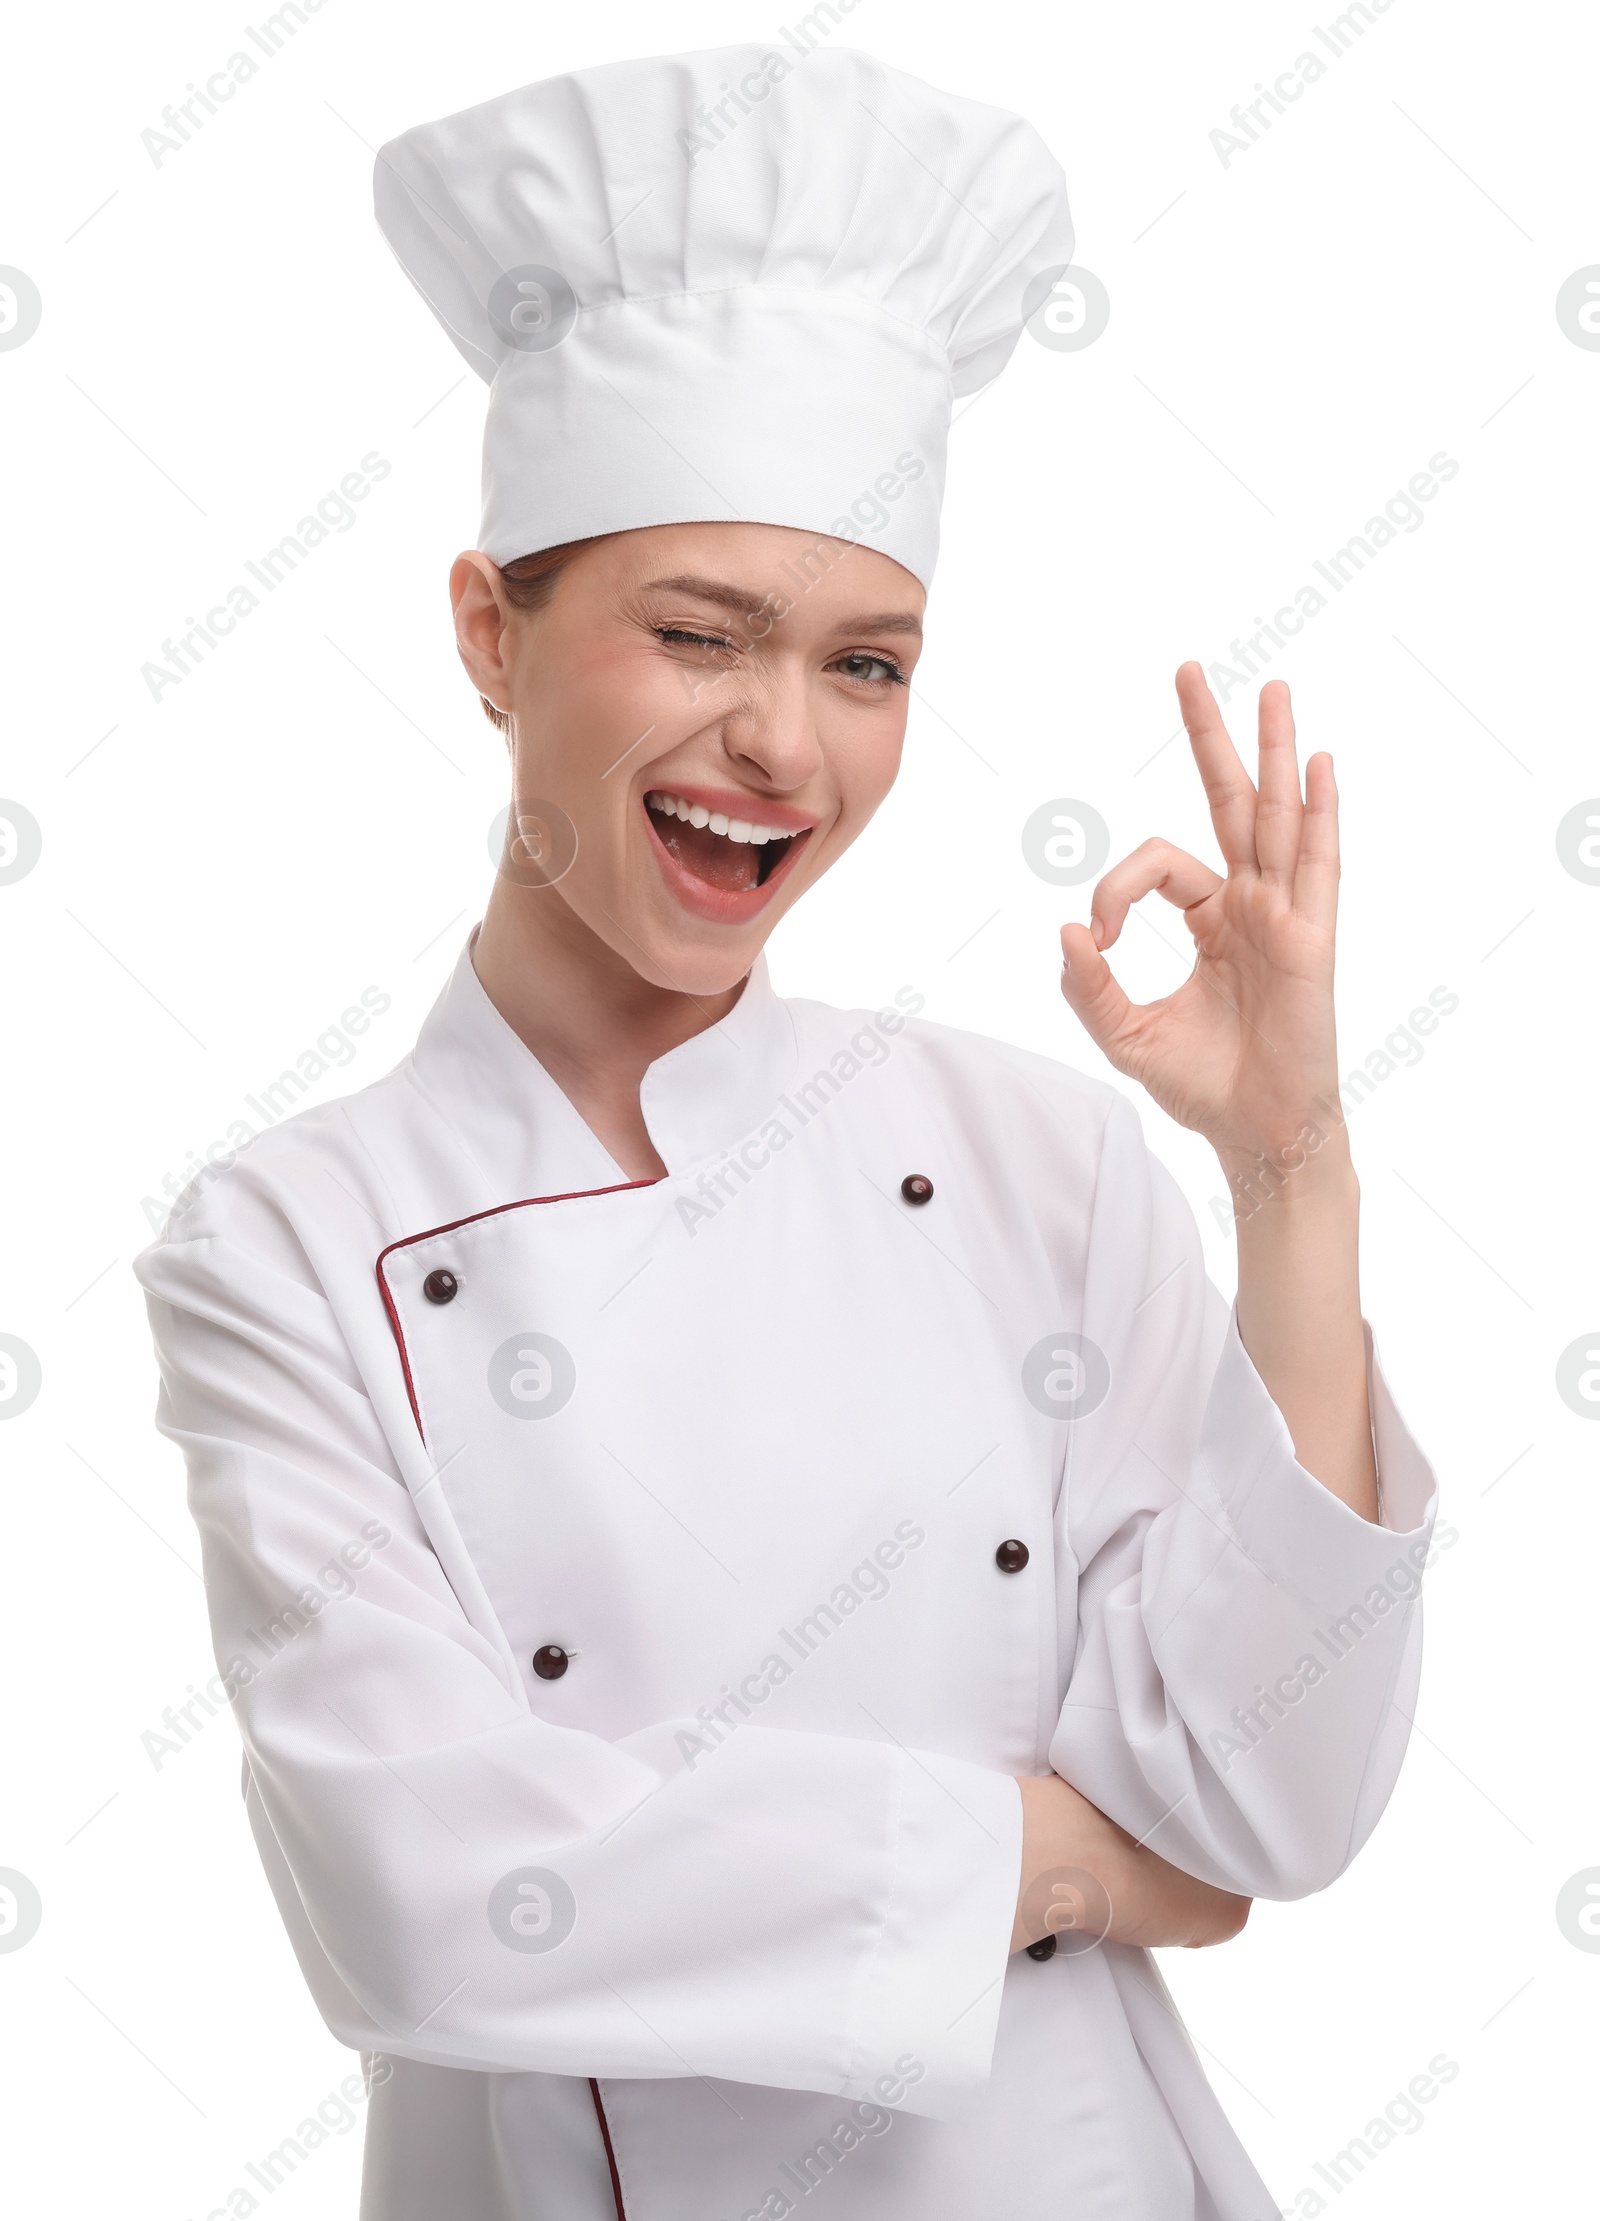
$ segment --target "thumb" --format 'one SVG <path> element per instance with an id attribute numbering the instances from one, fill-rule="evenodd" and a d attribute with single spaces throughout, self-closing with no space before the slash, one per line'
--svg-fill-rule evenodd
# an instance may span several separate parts
<path id="1" fill-rule="evenodd" d="M 1109 1061 L 1120 1066 L 1119 1046 L 1130 1030 L 1135 1015 L 1134 1006 L 1121 987 L 1086 926 L 1074 923 L 1061 928 L 1062 961 L 1061 992 L 1092 1040 Z"/>

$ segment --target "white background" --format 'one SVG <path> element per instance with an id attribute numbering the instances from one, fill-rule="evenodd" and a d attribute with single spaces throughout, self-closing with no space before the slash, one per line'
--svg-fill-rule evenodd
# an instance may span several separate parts
<path id="1" fill-rule="evenodd" d="M 1460 1005 L 1355 1113 L 1367 1300 L 1400 1401 L 1439 1465 L 1451 1545 L 1432 1574 L 1419 1731 L 1391 1810 L 1349 1876 L 1312 1903 L 1259 1906 L 1240 1942 L 1165 1962 L 1226 2105 L 1285 2208 L 1369 2217 L 1579 2211 L 1600 1963 L 1557 1929 L 1559 1885 L 1600 1860 L 1592 1721 L 1596 1429 L 1556 1395 L 1557 1356 L 1600 1324 L 1590 1140 L 1599 895 L 1557 862 L 1556 823 L 1600 788 L 1591 677 L 1599 360 L 1557 327 L 1557 286 L 1600 255 L 1593 108 L 1600 35 L 1587 11 L 1394 0 L 1339 61 L 1314 41 L 1312 5 L 967 6 L 860 0 L 842 36 L 935 83 L 1029 114 L 1068 170 L 1083 262 L 1110 289 L 1110 328 L 1088 351 L 1054 354 L 1031 341 L 955 428 L 944 550 L 902 782 L 872 830 L 773 943 L 778 988 L 856 1004 L 915 983 L 934 1015 L 1102 1069 L 1056 994 L 1056 925 L 1088 906 L 1025 868 L 1019 828 L 1043 800 L 1091 801 L 1120 853 L 1156 829 L 1212 853 L 1170 683 L 1184 656 L 1218 660 L 1441 450 L 1460 471 L 1273 664 L 1293 682 L 1304 744 L 1334 749 L 1346 813 L 1339 1011 L 1344 1067 L 1360 1065 L 1436 986 Z M 154 164 L 140 133 L 241 47 L 246 17 L 223 5 L 97 6 L 13 20 L 0 256 L 38 284 L 44 321 L 0 366 L 5 437 L 6 795 L 41 823 L 43 860 L 0 895 L 7 1081 L 0 1326 L 39 1353 L 43 1393 L 4 1428 L 6 1742 L 0 1856 L 42 1892 L 41 1930 L 0 1964 L 12 2208 L 200 2220 L 352 2069 L 306 1997 L 246 1834 L 232 1724 L 218 1717 L 157 1768 L 140 1740 L 211 1666 L 179 1458 L 153 1431 L 154 1368 L 131 1264 L 163 1187 L 370 985 L 393 1003 L 314 1099 L 366 1083 L 402 1057 L 485 898 L 505 757 L 457 666 L 447 619 L 447 564 L 474 536 L 483 393 L 396 270 L 370 218 L 371 150 L 396 131 L 540 76 L 612 58 L 777 34 L 780 20 L 745 4 L 567 10 L 330 0 L 191 142 Z M 357 513 L 183 683 L 153 702 L 139 671 L 371 450 L 393 465 Z M 1441 2052 L 1459 2074 L 1347 2189 L 1315 2172 Z M 333 2138 L 269 2202 L 291 2221 L 355 2213 L 359 2128 Z M 1145 1130 L 1191 1195 L 1218 1280 L 1231 1279 L 1207 1150 L 1147 1107 Z M 1307 50 L 1328 72 L 1226 166 L 1209 134 Z M 1153 902 L 1118 954 L 1130 988 L 1158 994 L 1182 977 L 1181 926 Z"/>

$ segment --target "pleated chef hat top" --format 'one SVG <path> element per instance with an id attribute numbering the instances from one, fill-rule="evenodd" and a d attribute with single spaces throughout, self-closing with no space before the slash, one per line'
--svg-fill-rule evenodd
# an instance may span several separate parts
<path id="1" fill-rule="evenodd" d="M 612 64 L 546 80 L 401 135 L 381 149 L 374 174 L 378 221 L 403 268 L 489 391 L 480 547 L 498 562 L 604 532 L 698 520 L 750 520 L 876 545 L 927 584 L 934 570 L 951 404 L 996 377 L 1019 338 L 1028 283 L 1071 259 L 1072 237 L 1061 168 L 1022 118 L 936 90 L 859 52 L 820 47 L 804 54 L 751 45 Z"/>

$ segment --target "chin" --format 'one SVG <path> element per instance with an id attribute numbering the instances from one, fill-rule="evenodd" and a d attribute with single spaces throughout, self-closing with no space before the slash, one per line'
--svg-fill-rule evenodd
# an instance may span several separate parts
<path id="1" fill-rule="evenodd" d="M 737 988 L 748 975 L 764 947 L 772 921 L 764 921 L 760 931 L 695 933 L 654 921 L 630 919 L 620 951 L 640 976 L 657 986 L 693 996 L 713 998 Z"/>

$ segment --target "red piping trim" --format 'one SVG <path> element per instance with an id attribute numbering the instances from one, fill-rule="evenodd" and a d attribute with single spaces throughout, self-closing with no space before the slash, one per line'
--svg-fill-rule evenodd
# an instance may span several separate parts
<path id="1" fill-rule="evenodd" d="M 585 1199 L 659 1184 L 659 1177 L 617 1183 L 598 1189 L 522 1199 L 464 1217 L 393 1242 L 381 1250 L 374 1266 L 380 1294 L 397 1346 L 411 1408 L 420 1435 L 423 1431 L 415 1387 L 399 1318 L 384 1272 L 385 1260 L 392 1254 L 443 1233 L 513 1210 L 566 1200 Z"/>
<path id="2" fill-rule="evenodd" d="M 597 2079 L 589 2078 L 589 2085 L 600 2127 L 611 2177 L 617 2221 L 627 2221 L 618 2170 L 607 2119 L 602 2103 Z"/>

